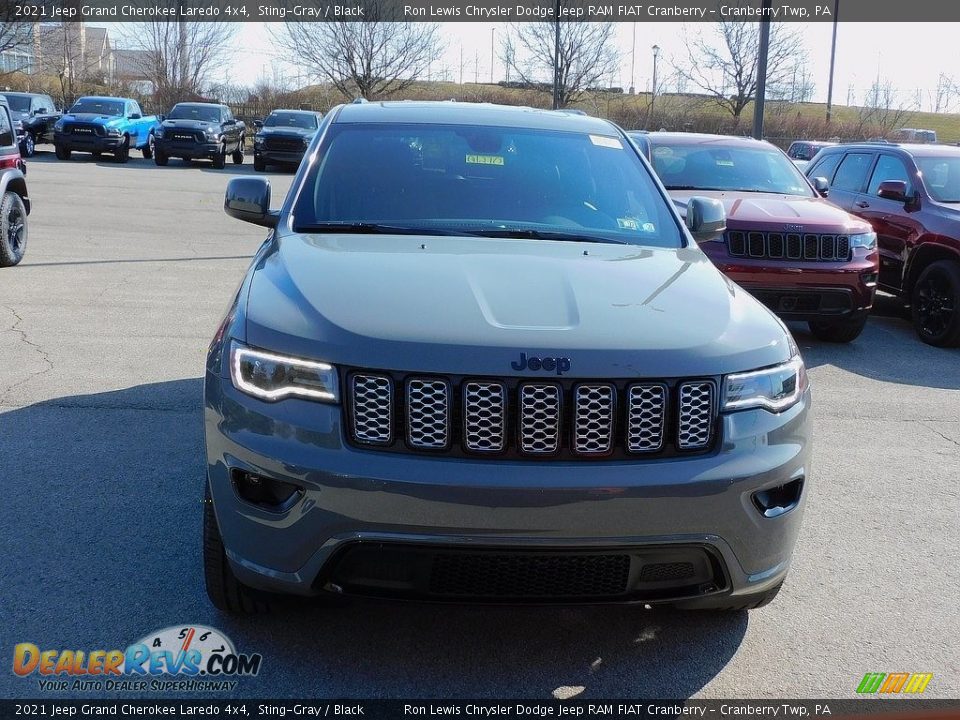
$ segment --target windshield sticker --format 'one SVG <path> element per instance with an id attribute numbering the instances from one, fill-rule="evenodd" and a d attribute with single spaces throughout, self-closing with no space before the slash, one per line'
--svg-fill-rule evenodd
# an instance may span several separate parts
<path id="1" fill-rule="evenodd" d="M 618 227 L 623 230 L 641 231 L 647 233 L 651 233 L 655 232 L 655 224 L 648 222 L 643 222 L 631 217 L 622 217 L 617 219 Z"/>
<path id="2" fill-rule="evenodd" d="M 721 160 L 716 160 L 716 165 L 722 167 L 733 167 L 735 163 L 731 160 Z"/>
<path id="3" fill-rule="evenodd" d="M 593 135 L 589 135 L 591 142 L 596 146 L 618 149 L 623 149 L 623 145 L 619 139 L 612 137 Z"/>
<path id="4" fill-rule="evenodd" d="M 491 155 L 467 154 L 465 160 L 466 164 L 503 166 L 505 162 L 505 158 L 503 156 Z"/>

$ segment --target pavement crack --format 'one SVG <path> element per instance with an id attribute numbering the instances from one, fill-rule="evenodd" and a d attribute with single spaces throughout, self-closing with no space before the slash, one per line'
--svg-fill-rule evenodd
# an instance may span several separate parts
<path id="1" fill-rule="evenodd" d="M 50 358 L 49 353 L 38 344 L 30 340 L 25 330 L 21 328 L 24 321 L 14 308 L 8 305 L 3 306 L 12 314 L 15 319 L 14 324 L 5 331 L 15 333 L 20 337 L 21 343 L 31 348 L 39 356 L 46 367 L 33 373 L 24 379 L 17 382 L 5 388 L 0 396 L 0 404 L 5 404 L 4 402 L 9 394 L 15 389 L 27 383 L 33 379 L 49 372 L 54 369 L 53 363 Z"/>
<path id="2" fill-rule="evenodd" d="M 927 422 L 920 421 L 920 424 L 946 441 L 960 447 L 960 442 L 944 434 L 935 428 L 930 426 Z"/>

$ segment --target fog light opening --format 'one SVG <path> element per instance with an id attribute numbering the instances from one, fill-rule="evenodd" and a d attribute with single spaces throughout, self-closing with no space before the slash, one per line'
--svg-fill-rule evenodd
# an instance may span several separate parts
<path id="1" fill-rule="evenodd" d="M 304 492 L 303 488 L 292 483 L 274 479 L 245 471 L 235 469 L 231 471 L 233 484 L 237 495 L 246 502 L 274 512 L 282 512 L 294 505 Z"/>
<path id="2" fill-rule="evenodd" d="M 767 518 L 777 517 L 786 513 L 796 507 L 800 500 L 804 479 L 800 478 L 783 485 L 756 492 L 752 496 L 753 502 L 759 511 Z"/>

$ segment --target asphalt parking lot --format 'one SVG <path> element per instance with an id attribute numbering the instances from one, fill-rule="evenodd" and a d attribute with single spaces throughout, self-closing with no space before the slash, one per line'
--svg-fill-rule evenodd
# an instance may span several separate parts
<path id="1" fill-rule="evenodd" d="M 294 606 L 268 618 L 234 619 L 215 612 L 204 595 L 200 551 L 203 458 L 200 401 L 203 360 L 208 341 L 264 232 L 224 216 L 221 201 L 228 178 L 253 171 L 250 164 L 217 171 L 205 163 L 158 168 L 138 156 L 125 166 L 85 159 L 57 163 L 48 145 L 29 164 L 28 185 L 34 202 L 27 256 L 19 267 L 0 270 L 0 545 L 0 644 L 7 669 L 14 644 L 29 641 L 45 648 L 120 648 L 156 629 L 191 622 L 219 627 L 244 651 L 263 653 L 261 675 L 241 682 L 236 695 L 255 697 L 669 698 L 814 697 L 850 698 L 865 672 L 932 672 L 926 697 L 960 697 L 960 352 L 921 345 L 896 302 L 883 297 L 864 334 L 850 346 L 822 345 L 798 325 L 794 330 L 810 370 L 815 392 L 814 484 L 791 575 L 775 604 L 753 613 L 695 614 L 633 608 L 486 608 L 364 603 L 328 608 Z M 0 697 L 37 697 L 36 678 L 24 679 L 0 670 Z M 293 176 L 272 174 L 276 205 Z"/>

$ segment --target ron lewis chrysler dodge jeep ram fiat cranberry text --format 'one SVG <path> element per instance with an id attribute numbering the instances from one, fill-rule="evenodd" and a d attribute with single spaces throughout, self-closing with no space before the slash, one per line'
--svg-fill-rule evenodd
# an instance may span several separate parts
<path id="1" fill-rule="evenodd" d="M 270 592 L 390 596 L 435 600 L 671 603 L 698 608 L 756 607 L 772 600 L 787 573 L 809 484 L 809 391 L 803 361 L 781 320 L 716 269 L 692 238 L 723 230 L 723 208 L 717 200 L 691 197 L 685 223 L 628 136 L 605 121 L 570 113 L 458 103 L 396 102 L 341 105 L 324 118 L 280 211 L 271 211 L 269 183 L 253 176 L 230 180 L 224 202 L 227 214 L 271 228 L 210 347 L 205 375 L 205 420 L 208 484 L 204 536 L 206 585 L 215 606 L 236 612 L 263 608 Z"/>

